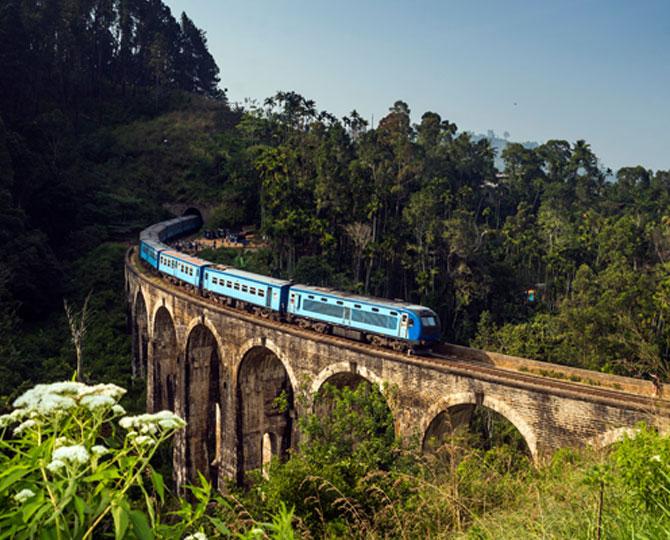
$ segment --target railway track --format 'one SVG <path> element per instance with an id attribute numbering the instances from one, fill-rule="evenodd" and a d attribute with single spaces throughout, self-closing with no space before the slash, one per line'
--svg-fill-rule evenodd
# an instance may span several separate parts
<path id="1" fill-rule="evenodd" d="M 446 354 L 434 352 L 424 355 L 411 355 L 397 352 L 370 344 L 353 341 L 339 336 L 319 333 L 284 322 L 261 318 L 246 312 L 223 305 L 211 299 L 196 295 L 182 287 L 174 285 L 142 266 L 137 255 L 137 249 L 133 246 L 126 255 L 126 265 L 135 274 L 165 292 L 179 296 L 185 300 L 267 328 L 276 329 L 311 340 L 330 343 L 340 347 L 385 358 L 392 361 L 413 364 L 421 367 L 488 382 L 501 383 L 511 387 L 536 390 L 564 397 L 595 403 L 618 405 L 624 404 L 629 408 L 656 413 L 670 414 L 670 401 L 616 389 L 584 383 L 565 380 L 494 366 L 473 358 L 466 354 Z"/>

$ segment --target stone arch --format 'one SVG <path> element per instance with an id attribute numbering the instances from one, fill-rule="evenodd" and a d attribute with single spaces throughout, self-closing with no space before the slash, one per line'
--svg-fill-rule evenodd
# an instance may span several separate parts
<path id="1" fill-rule="evenodd" d="M 159 311 L 165 311 L 170 318 L 173 323 L 175 329 L 175 334 L 177 330 L 176 320 L 172 306 L 168 303 L 166 303 L 164 298 L 155 301 L 151 315 L 149 321 L 150 325 L 150 339 L 156 339 L 154 334 L 156 327 L 156 321 Z"/>
<path id="2" fill-rule="evenodd" d="M 326 381 L 340 374 L 350 374 L 357 375 L 378 387 L 380 391 L 385 394 L 384 380 L 374 372 L 364 366 L 353 365 L 348 362 L 341 362 L 332 364 L 322 370 L 313 381 L 310 390 L 310 396 L 316 395 Z"/>
<path id="3" fill-rule="evenodd" d="M 239 359 L 236 363 L 234 377 L 237 381 L 239 372 L 242 362 L 249 351 L 256 347 L 262 347 L 267 349 L 275 355 L 282 364 L 287 373 L 291 385 L 294 390 L 299 388 L 298 380 L 290 362 L 284 353 L 274 341 L 265 337 L 255 337 L 247 340 L 239 347 L 236 356 Z"/>
<path id="4" fill-rule="evenodd" d="M 152 343 L 151 376 L 152 382 L 150 386 L 152 393 L 148 400 L 153 410 L 167 409 L 175 411 L 175 402 L 177 386 L 177 378 L 178 370 L 177 366 L 179 350 L 173 317 L 165 306 L 159 306 L 153 318 Z"/>
<path id="5" fill-rule="evenodd" d="M 188 422 L 185 435 L 185 461 L 187 478 L 191 481 L 196 481 L 198 472 L 203 473 L 216 487 L 218 479 L 218 470 L 220 458 L 221 438 L 222 391 L 221 384 L 223 371 L 220 356 L 220 346 L 210 328 L 203 324 L 198 324 L 189 330 L 186 342 L 183 371 L 183 389 L 184 393 L 183 414 Z"/>
<path id="6" fill-rule="evenodd" d="M 472 392 L 456 393 L 440 400 L 430 407 L 420 424 L 423 446 L 431 435 L 443 433 L 445 428 L 437 425 L 440 421 L 450 420 L 450 409 L 457 415 L 466 415 L 474 406 L 482 406 L 489 409 L 503 417 L 512 424 L 521 435 L 525 441 L 532 459 L 537 463 L 539 459 L 537 437 L 533 428 L 521 414 L 503 401 L 493 397 Z M 449 427 L 455 422 L 448 422 Z M 457 416 L 456 423 L 460 420 Z"/>
<path id="7" fill-rule="evenodd" d="M 132 373 L 133 377 L 145 378 L 147 370 L 149 335 L 149 326 L 147 305 L 143 294 L 141 288 L 138 288 L 133 304 L 132 319 Z"/>
<path id="8" fill-rule="evenodd" d="M 311 413 L 321 417 L 329 414 L 330 404 L 326 401 L 315 399 L 326 383 L 330 383 L 339 388 L 347 386 L 354 387 L 363 382 L 378 390 L 384 398 L 393 420 L 395 436 L 401 435 L 400 413 L 395 406 L 384 380 L 372 370 L 367 367 L 347 362 L 339 362 L 330 365 L 323 369 L 312 382 L 310 390 L 311 408 Z"/>
<path id="9" fill-rule="evenodd" d="M 186 342 L 188 342 L 188 338 L 196 327 L 202 326 L 208 330 L 213 335 L 217 348 L 217 352 L 220 358 L 224 358 L 224 352 L 222 347 L 223 341 L 222 337 L 215 325 L 206 317 L 204 315 L 191 319 L 185 330 Z"/>
<path id="10" fill-rule="evenodd" d="M 243 483 L 245 472 L 262 468 L 267 457 L 264 453 L 264 442 L 270 441 L 272 454 L 285 458 L 294 441 L 294 404 L 295 380 L 292 376 L 289 365 L 280 358 L 273 344 L 260 340 L 259 344 L 243 349 L 243 354 L 236 370 L 237 424 L 237 472 L 238 482 Z"/>

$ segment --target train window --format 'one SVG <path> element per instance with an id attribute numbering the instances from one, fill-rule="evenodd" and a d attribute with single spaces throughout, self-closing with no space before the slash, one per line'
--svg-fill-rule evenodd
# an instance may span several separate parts
<path id="1" fill-rule="evenodd" d="M 234 288 L 235 290 L 239 290 L 240 288 L 240 284 L 237 282 L 234 283 Z"/>
<path id="2" fill-rule="evenodd" d="M 256 288 L 254 287 L 250 287 L 249 290 L 250 294 L 255 295 L 256 293 Z"/>
<path id="3" fill-rule="evenodd" d="M 265 291 L 262 289 L 258 289 L 258 294 L 260 297 L 264 297 L 265 295 Z"/>
<path id="4" fill-rule="evenodd" d="M 310 299 L 314 299 L 314 296 L 312 295 L 308 295 L 309 300 Z"/>
<path id="5" fill-rule="evenodd" d="M 391 310 L 390 315 L 395 316 L 399 315 L 398 314 L 397 312 L 393 311 L 392 312 Z"/>
<path id="6" fill-rule="evenodd" d="M 232 283 L 231 281 L 228 281 L 227 280 L 226 285 L 228 288 L 232 288 Z"/>
<path id="7" fill-rule="evenodd" d="M 412 328 L 414 325 L 414 321 L 413 319 L 409 319 L 408 326 L 410 328 Z"/>
<path id="8" fill-rule="evenodd" d="M 343 305 L 343 302 L 338 300 L 338 301 L 335 302 L 339 305 Z"/>
<path id="9" fill-rule="evenodd" d="M 379 309 L 375 307 L 371 308 L 373 312 L 379 312 Z"/>
<path id="10" fill-rule="evenodd" d="M 322 298 L 320 299 L 322 302 L 326 302 L 328 301 L 327 298 L 320 297 Z"/>
<path id="11" fill-rule="evenodd" d="M 361 307 L 361 305 L 359 304 L 354 304 L 354 308 L 360 309 Z"/>
<path id="12" fill-rule="evenodd" d="M 432 327 L 437 326 L 437 321 L 435 317 L 433 316 L 424 316 L 422 317 L 421 318 L 422 324 L 427 327 Z"/>
<path id="13" fill-rule="evenodd" d="M 248 290 L 248 289 L 247 285 L 242 285 L 242 292 L 247 292 Z"/>

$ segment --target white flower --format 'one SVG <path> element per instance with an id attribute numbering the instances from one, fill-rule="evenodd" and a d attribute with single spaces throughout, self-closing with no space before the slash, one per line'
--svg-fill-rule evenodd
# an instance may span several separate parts
<path id="1" fill-rule="evenodd" d="M 14 499 L 19 503 L 23 503 L 27 501 L 29 499 L 35 496 L 35 493 L 31 490 L 26 488 L 20 491 L 14 495 Z"/>
<path id="2" fill-rule="evenodd" d="M 87 450 L 82 445 L 73 445 L 69 446 L 63 446 L 56 449 L 52 455 L 52 461 L 61 461 L 75 465 L 83 465 L 88 462 L 90 456 Z"/>
<path id="3" fill-rule="evenodd" d="M 109 449 L 103 445 L 94 445 L 91 449 L 91 453 L 96 456 L 100 456 L 105 454 L 109 452 Z"/>
<path id="4" fill-rule="evenodd" d="M 122 406 L 117 404 L 112 407 L 112 412 L 116 415 L 120 415 L 125 414 L 126 411 L 125 410 Z"/>
<path id="5" fill-rule="evenodd" d="M 54 441 L 54 448 L 57 448 L 65 445 L 70 441 L 66 438 L 68 437 L 60 436 L 62 437 L 57 437 Z"/>
<path id="6" fill-rule="evenodd" d="M 204 533 L 200 532 L 196 532 L 196 533 L 189 535 L 184 538 L 184 540 L 208 540 L 207 536 Z"/>
<path id="7" fill-rule="evenodd" d="M 81 404 L 91 411 L 110 408 L 115 405 L 116 402 L 114 398 L 104 395 L 89 394 L 82 397 L 80 401 Z"/>
<path id="8" fill-rule="evenodd" d="M 7 414 L 0 416 L 0 428 L 6 427 L 21 420 L 22 420 L 28 416 L 28 410 L 20 408 L 16 409 L 9 414 Z"/>
<path id="9" fill-rule="evenodd" d="M 57 459 L 53 459 L 46 467 L 49 471 L 54 473 L 59 471 L 61 469 L 66 466 L 66 463 L 60 460 Z"/>
<path id="10" fill-rule="evenodd" d="M 19 435 L 24 431 L 29 428 L 33 427 L 38 423 L 34 420 L 30 419 L 25 421 L 18 426 L 13 431 L 14 435 Z"/>
<path id="11" fill-rule="evenodd" d="M 662 461 L 660 455 L 655 455 L 650 458 L 650 461 L 659 462 L 661 462 Z"/>
<path id="12" fill-rule="evenodd" d="M 94 395 L 107 397 L 112 398 L 115 402 L 119 400 L 126 392 L 126 390 L 114 384 L 99 384 L 92 386 L 87 386 L 85 390 L 80 393 L 81 396 L 88 395 Z"/>
<path id="13" fill-rule="evenodd" d="M 139 446 L 149 446 L 154 445 L 156 441 L 152 437 L 145 435 L 141 435 L 136 438 L 135 437 L 134 443 Z"/>
<path id="14" fill-rule="evenodd" d="M 77 382 L 68 381 L 49 384 L 40 384 L 27 391 L 13 402 L 14 406 L 24 408 L 27 415 L 35 415 L 52 416 L 76 407 L 78 402 L 93 411 L 101 408 L 114 406 L 125 392 L 123 388 L 113 384 L 100 384 L 92 386 Z"/>
<path id="15" fill-rule="evenodd" d="M 120 419 L 119 424 L 125 429 L 133 429 L 142 434 L 155 434 L 162 430 L 175 429 L 183 427 L 186 425 L 185 421 L 177 415 L 170 411 L 162 411 L 152 414 L 145 414 L 134 416 L 127 416 Z"/>

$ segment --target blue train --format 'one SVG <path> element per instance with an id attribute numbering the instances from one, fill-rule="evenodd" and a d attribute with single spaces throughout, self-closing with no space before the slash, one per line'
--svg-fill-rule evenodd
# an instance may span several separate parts
<path id="1" fill-rule="evenodd" d="M 366 342 L 400 351 L 418 350 L 429 347 L 440 339 L 441 329 L 438 316 L 428 308 L 403 302 L 350 294 L 332 289 L 299 284 L 216 264 L 176 251 L 165 243 L 174 238 L 195 232 L 202 224 L 199 215 L 187 215 L 152 225 L 140 233 L 139 258 L 172 282 L 189 288 L 195 292 L 229 306 L 247 310 L 262 317 L 294 323 L 304 328 Z"/>

